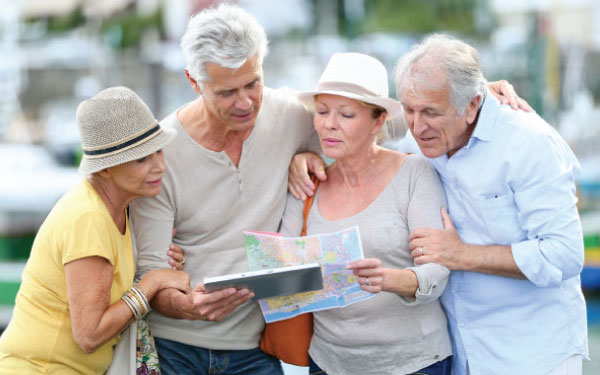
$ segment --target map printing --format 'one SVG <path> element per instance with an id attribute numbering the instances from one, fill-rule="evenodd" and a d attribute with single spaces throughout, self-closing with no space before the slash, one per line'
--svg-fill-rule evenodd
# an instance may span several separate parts
<path id="1" fill-rule="evenodd" d="M 267 323 L 290 318 L 303 313 L 346 306 L 350 304 L 370 298 L 373 294 L 362 290 L 351 270 L 346 269 L 346 264 L 363 258 L 363 254 L 358 227 L 355 226 L 335 233 L 315 235 L 303 237 L 284 237 L 280 235 L 257 232 L 244 232 L 250 271 L 260 270 L 313 263 L 320 263 L 322 270 L 324 288 L 321 290 L 259 300 L 260 307 Z"/>

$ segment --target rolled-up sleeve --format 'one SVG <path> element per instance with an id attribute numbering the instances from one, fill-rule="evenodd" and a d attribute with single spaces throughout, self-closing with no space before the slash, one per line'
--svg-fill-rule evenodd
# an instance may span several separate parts
<path id="1" fill-rule="evenodd" d="M 579 275 L 583 267 L 584 253 L 583 237 L 578 213 L 575 181 L 578 176 L 580 167 L 571 150 L 562 140 L 552 137 L 545 137 L 535 141 L 540 143 L 530 148 L 535 151 L 534 162 L 523 163 L 524 168 L 520 170 L 521 179 L 514 184 L 514 194 L 518 212 L 518 219 L 527 239 L 510 245 L 516 265 L 527 278 L 538 287 L 559 287 L 561 281 Z"/>

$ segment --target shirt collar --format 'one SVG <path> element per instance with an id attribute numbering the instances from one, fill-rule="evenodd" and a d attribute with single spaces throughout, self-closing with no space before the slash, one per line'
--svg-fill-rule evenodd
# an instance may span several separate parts
<path id="1" fill-rule="evenodd" d="M 488 90 L 486 90 L 486 94 L 482 100 L 482 104 L 480 108 L 476 126 L 470 139 L 467 145 L 467 149 L 471 144 L 473 139 L 477 139 L 483 141 L 490 141 L 491 139 L 496 117 L 501 105 L 494 95 Z"/>
<path id="2" fill-rule="evenodd" d="M 473 132 L 467 143 L 463 148 L 466 149 L 470 149 L 476 141 L 491 141 L 493 131 L 495 124 L 497 115 L 501 108 L 501 104 L 489 90 L 486 90 L 485 96 L 483 98 L 478 111 L 477 123 Z M 444 165 L 448 160 L 448 155 L 445 153 L 431 160 L 435 160 L 434 164 Z"/>

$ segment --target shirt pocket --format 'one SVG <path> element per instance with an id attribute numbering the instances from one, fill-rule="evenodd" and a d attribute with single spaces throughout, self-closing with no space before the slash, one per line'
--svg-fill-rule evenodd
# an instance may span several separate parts
<path id="1" fill-rule="evenodd" d="M 517 214 L 518 210 L 516 206 L 514 195 L 512 192 L 504 195 L 481 200 L 479 203 L 481 213 L 486 225 L 490 237 L 497 245 L 507 245 L 518 241 L 522 236 L 522 231 Z"/>

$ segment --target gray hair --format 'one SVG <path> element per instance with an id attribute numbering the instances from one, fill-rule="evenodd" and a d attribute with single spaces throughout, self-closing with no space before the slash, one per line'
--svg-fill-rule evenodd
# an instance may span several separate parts
<path id="1" fill-rule="evenodd" d="M 181 41 L 181 45 L 186 62 L 186 67 L 191 77 L 200 83 L 208 81 L 208 77 L 205 68 L 205 64 L 213 63 L 225 68 L 236 69 L 240 67 L 249 59 L 257 54 L 260 65 L 267 52 L 268 43 L 265 31 L 251 15 L 237 6 L 223 4 L 218 7 L 204 10 L 191 17 Z"/>
<path id="2" fill-rule="evenodd" d="M 415 46 L 397 62 L 394 71 L 394 76 L 397 95 L 400 99 L 402 86 L 406 80 L 410 80 L 410 87 L 413 91 L 417 87 L 427 87 L 433 89 L 442 89 L 447 82 L 433 82 L 432 78 L 436 78 L 436 72 L 442 73 L 447 79 L 451 94 L 450 100 L 458 114 L 462 114 L 471 100 L 478 95 L 485 96 L 487 82 L 483 75 L 480 63 L 479 53 L 471 46 L 459 40 L 444 34 L 434 34 L 425 39 L 422 43 Z"/>

